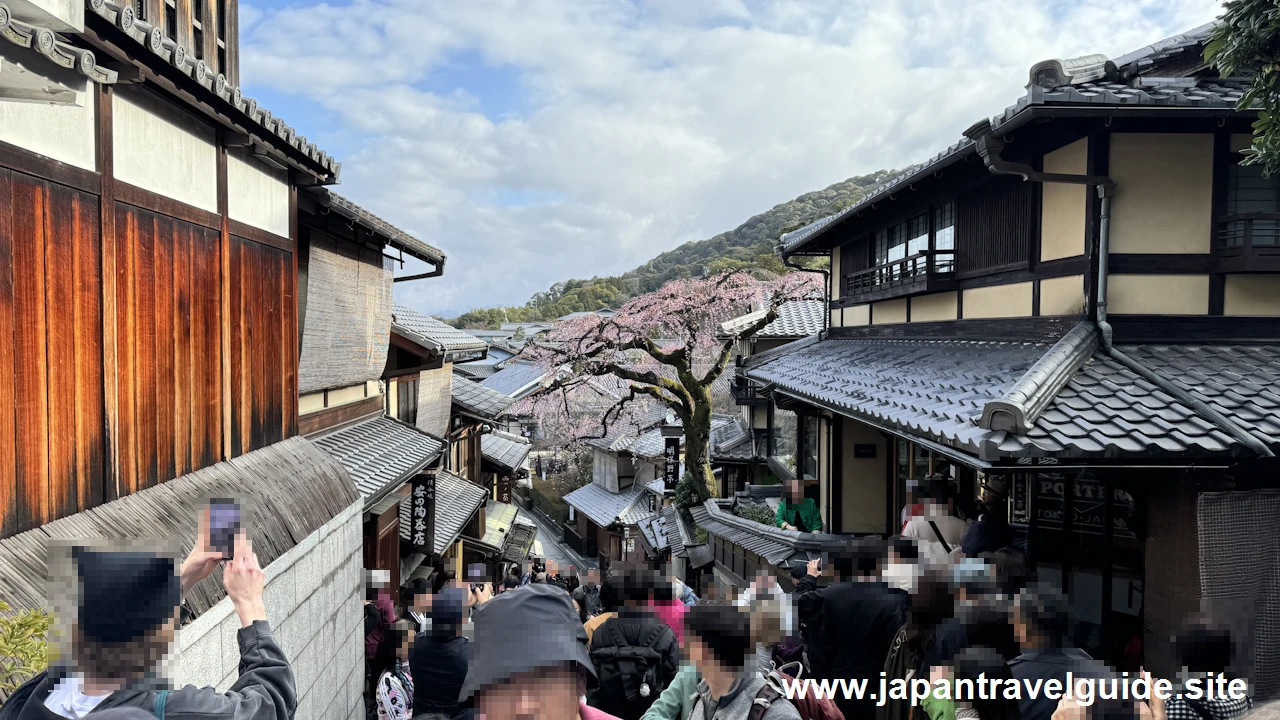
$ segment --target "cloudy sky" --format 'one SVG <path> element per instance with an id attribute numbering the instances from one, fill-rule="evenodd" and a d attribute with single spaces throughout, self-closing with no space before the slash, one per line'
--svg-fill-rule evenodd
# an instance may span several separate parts
<path id="1" fill-rule="evenodd" d="M 711 237 L 782 201 L 857 174 L 915 163 L 955 141 L 969 124 L 1012 103 L 1022 91 L 1032 62 L 1099 52 L 1113 57 L 1212 20 L 1220 12 L 1217 0 L 332 0 L 241 0 L 242 72 L 247 94 L 344 162 L 340 192 L 448 254 L 444 277 L 397 286 L 397 297 L 426 312 L 450 316 L 474 307 L 519 304 L 559 279 L 616 274 L 687 241 Z"/>

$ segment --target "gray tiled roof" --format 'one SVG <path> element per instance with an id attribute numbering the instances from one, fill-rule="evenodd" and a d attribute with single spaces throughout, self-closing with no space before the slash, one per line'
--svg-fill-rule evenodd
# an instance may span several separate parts
<path id="1" fill-rule="evenodd" d="M 314 438 L 314 442 L 336 459 L 350 474 L 360 495 L 369 503 L 394 490 L 440 455 L 443 445 L 440 440 L 414 427 L 388 417 L 379 417 Z"/>
<path id="2" fill-rule="evenodd" d="M 1063 384 L 1024 436 L 1003 430 L 986 430 L 978 425 L 984 406 L 1001 399 L 1051 347 L 1047 343 L 916 340 L 826 340 L 747 369 L 748 376 L 843 414 L 977 455 L 1040 456 L 1051 453 L 1061 457 L 1218 456 L 1243 451 L 1234 440 L 1186 406 L 1106 356 L 1095 353 Z M 1271 393 L 1257 400 L 1238 390 L 1242 382 L 1266 388 L 1280 370 L 1271 347 L 1233 346 L 1179 348 L 1122 348 L 1158 371 L 1162 362 L 1169 365 L 1164 374 L 1230 414 L 1245 413 L 1264 434 L 1280 430 L 1280 406 L 1273 406 Z"/>
<path id="3" fill-rule="evenodd" d="M 575 490 L 563 497 L 564 501 L 584 514 L 596 524 L 605 527 L 619 520 L 621 515 L 649 493 L 645 485 L 635 484 L 618 493 L 613 493 L 600 484 L 592 483 Z M 643 513 L 633 513 L 627 517 L 648 516 L 647 504 Z"/>
<path id="4" fill-rule="evenodd" d="M 392 331 L 418 344 L 441 353 L 478 351 L 487 349 L 487 344 L 483 341 L 443 322 L 399 303 L 394 303 L 392 313 Z"/>
<path id="5" fill-rule="evenodd" d="M 586 440 L 587 445 L 608 452 L 627 452 L 634 456 L 645 458 L 657 458 L 663 456 L 665 449 L 665 438 L 661 433 L 661 429 L 653 426 L 662 424 L 668 411 L 664 406 L 654 405 L 634 423 L 622 423 L 611 431 L 603 438 Z M 712 418 L 712 432 L 733 422 L 735 416 L 715 414 Z M 648 429 L 636 433 L 637 426 Z"/>
<path id="6" fill-rule="evenodd" d="M 474 380 L 478 382 L 495 374 L 499 371 L 495 364 L 485 363 L 476 363 L 475 362 L 454 364 L 453 370 L 455 377 L 459 376 Z M 492 346 L 489 351 L 492 352 Z"/>
<path id="7" fill-rule="evenodd" d="M 0 4 L 0 40 L 5 40 L 21 48 L 26 49 L 65 69 L 71 69 L 100 84 L 115 84 L 118 79 L 118 72 L 98 66 L 95 54 L 90 50 L 74 46 L 49 29 L 23 22 L 13 17 L 8 7 Z"/>
<path id="8" fill-rule="evenodd" d="M 436 483 L 437 495 L 433 553 L 440 556 L 456 541 L 471 518 L 488 498 L 488 490 L 450 472 L 442 470 L 437 473 Z M 411 523 L 411 503 L 402 501 L 400 511 L 400 532 L 402 540 L 408 540 Z"/>
<path id="9" fill-rule="evenodd" d="M 731 421 L 725 423 L 713 429 L 710 436 L 711 448 L 711 456 L 713 461 L 746 461 L 755 458 L 755 448 L 752 434 L 740 417 L 733 417 Z"/>
<path id="10" fill-rule="evenodd" d="M 466 412 L 483 418 L 495 420 L 501 416 L 511 405 L 515 401 L 511 397 L 467 378 L 459 377 L 455 375 L 452 379 L 452 402 Z"/>
<path id="11" fill-rule="evenodd" d="M 527 559 L 537 534 L 537 526 L 531 523 L 526 522 L 518 518 L 507 533 L 502 556 L 503 560 L 510 562 L 521 562 Z"/>
<path id="12" fill-rule="evenodd" d="M 782 304 L 779 308 L 777 317 L 753 336 L 759 338 L 800 338 L 815 334 L 823 330 L 825 325 L 826 302 L 822 300 L 797 300 Z M 762 309 L 730 320 L 721 324 L 720 329 L 721 334 L 728 336 L 736 335 L 764 317 L 767 311 Z"/>
<path id="13" fill-rule="evenodd" d="M 666 505 L 661 509 L 661 514 L 665 521 L 664 527 L 667 537 L 667 544 L 674 557 L 684 557 L 686 553 L 685 547 L 686 543 L 681 531 L 681 523 L 679 517 L 679 510 L 673 505 Z"/>
<path id="14" fill-rule="evenodd" d="M 215 74 L 205 61 L 189 54 L 176 38 L 166 37 L 163 28 L 138 18 L 133 5 L 122 0 L 89 0 L 86 4 L 89 10 L 110 24 L 165 63 L 190 79 L 201 88 L 192 91 L 198 100 L 210 104 L 238 128 L 248 128 L 255 138 L 268 139 L 273 150 L 278 150 L 282 158 L 313 171 L 318 167 L 331 182 L 337 182 L 341 172 L 341 164 L 266 110 L 259 107 L 256 101 L 243 95 L 240 87 L 232 87 L 222 73 Z M 86 25 L 90 18 L 86 12 Z M 255 126 L 250 128 L 245 120 Z"/>
<path id="15" fill-rule="evenodd" d="M 703 505 L 690 508 L 691 515 L 697 524 L 709 533 L 759 555 L 772 565 L 787 567 L 819 557 L 821 553 L 845 547 L 849 539 L 843 536 L 820 533 L 802 533 L 792 530 L 786 530 L 745 518 L 738 517 L 721 507 L 715 499 L 709 499 Z"/>
<path id="16" fill-rule="evenodd" d="M 1210 108 L 1233 111 L 1250 81 L 1242 78 L 1191 77 L 1159 78 L 1159 64 L 1185 53 L 1199 53 L 1216 24 L 1209 23 L 1182 34 L 1158 42 L 1114 59 L 1122 82 L 1083 82 L 1046 89 L 1033 82 L 1029 84 L 1025 94 L 1012 105 L 990 119 L 992 130 L 996 131 L 1031 106 L 1084 106 L 1088 107 L 1141 106 L 1176 108 Z M 796 252 L 845 218 L 860 212 L 896 190 L 915 182 L 973 153 L 975 149 L 973 141 L 965 138 L 924 162 L 906 169 L 885 183 L 869 192 L 851 206 L 782 236 L 779 240 L 783 253 Z"/>
<path id="17" fill-rule="evenodd" d="M 548 374 L 546 369 L 538 364 L 518 361 L 511 363 L 496 373 L 484 379 L 480 384 L 512 397 L 516 397 L 521 390 L 529 385 L 538 381 Z"/>
<path id="18" fill-rule="evenodd" d="M 482 436 L 481 442 L 483 459 L 500 467 L 509 472 L 514 472 L 522 466 L 530 451 L 532 446 L 527 440 L 507 433 L 494 432 Z"/>
<path id="19" fill-rule="evenodd" d="M 649 503 L 651 498 L 655 497 L 653 493 L 646 492 L 640 494 L 633 503 L 619 514 L 618 521 L 625 525 L 636 525 L 645 520 L 656 517 L 658 513 L 650 510 Z M 660 504 L 661 500 L 660 492 L 654 502 Z"/>
<path id="20" fill-rule="evenodd" d="M 395 247 L 420 260 L 439 266 L 445 262 L 445 256 L 442 251 L 422 241 L 370 212 L 349 199 L 322 187 L 315 187 L 308 190 L 316 195 L 319 203 L 358 224 L 383 236 L 385 244 Z"/>
<path id="21" fill-rule="evenodd" d="M 666 522 L 665 517 L 661 514 L 654 514 L 635 523 L 646 545 L 656 553 L 660 553 L 668 549 L 668 540 L 665 526 Z"/>

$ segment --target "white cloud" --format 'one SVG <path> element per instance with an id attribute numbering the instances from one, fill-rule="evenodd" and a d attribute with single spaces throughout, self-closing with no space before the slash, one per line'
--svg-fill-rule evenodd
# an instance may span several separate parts
<path id="1" fill-rule="evenodd" d="M 779 202 L 850 176 L 919 161 L 952 143 L 969 123 L 1002 110 L 1020 95 L 1032 62 L 1099 51 L 1114 56 L 1211 20 L 1219 11 L 1217 0 L 965 0 L 720 0 L 691 3 L 679 0 L 352 0 L 351 4 L 244 10 L 243 73 L 253 84 L 309 96 L 359 139 L 359 152 L 344 158 L 344 194 L 448 252 L 446 275 L 401 289 L 406 299 L 426 311 L 451 314 L 480 305 L 517 304 L 560 279 L 618 273 L 686 241 L 710 237 Z M 481 112 L 495 89 L 484 84 L 442 89 L 434 80 L 461 53 L 517 80 L 522 96 L 515 112 L 489 118 Z M 509 190 L 551 199 L 516 208 L 497 202 Z M 303 119 L 288 119 L 305 132 Z"/>

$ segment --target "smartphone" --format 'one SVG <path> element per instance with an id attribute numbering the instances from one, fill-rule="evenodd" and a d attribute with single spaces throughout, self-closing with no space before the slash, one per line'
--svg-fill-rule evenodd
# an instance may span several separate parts
<path id="1" fill-rule="evenodd" d="M 241 518 L 241 509 L 239 503 L 232 499 L 215 498 L 209 502 L 209 541 L 211 550 L 221 552 L 223 559 L 230 559 L 234 557 L 235 537 L 242 527 Z"/>

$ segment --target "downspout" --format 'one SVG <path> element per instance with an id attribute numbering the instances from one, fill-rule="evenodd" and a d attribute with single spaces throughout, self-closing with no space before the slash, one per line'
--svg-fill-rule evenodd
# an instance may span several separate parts
<path id="1" fill-rule="evenodd" d="M 1096 187 L 1100 199 L 1099 224 L 1099 263 L 1097 299 L 1097 324 L 1100 333 L 1102 350 L 1111 358 L 1139 376 L 1148 381 L 1210 421 L 1261 457 L 1275 457 L 1266 443 L 1226 416 L 1167 379 L 1131 358 L 1113 345 L 1113 330 L 1107 320 L 1108 267 L 1111 200 L 1115 190 L 1115 182 L 1106 176 L 1079 175 L 1037 172 L 1030 165 L 1008 162 L 999 156 L 1006 142 L 992 129 L 989 120 L 983 120 L 966 130 L 965 135 L 976 143 L 978 152 L 992 174 L 1017 175 L 1030 182 L 1082 184 Z"/>
<path id="2" fill-rule="evenodd" d="M 800 266 L 793 263 L 789 256 L 780 252 L 784 266 L 802 272 L 817 273 L 822 275 L 826 293 L 825 297 L 829 299 L 831 296 L 831 279 L 829 270 L 819 269 L 811 269 Z M 823 323 L 820 337 L 825 338 L 828 336 L 831 309 L 828 303 L 823 314 Z"/>

